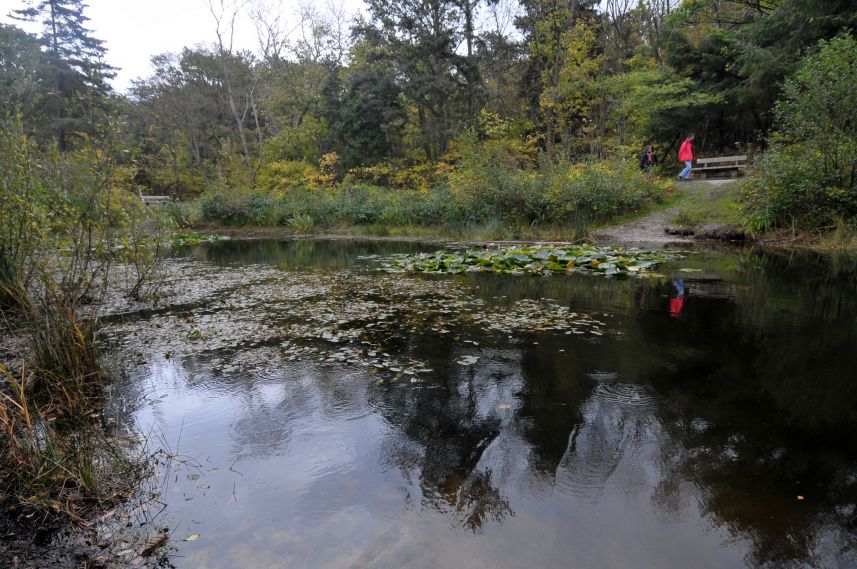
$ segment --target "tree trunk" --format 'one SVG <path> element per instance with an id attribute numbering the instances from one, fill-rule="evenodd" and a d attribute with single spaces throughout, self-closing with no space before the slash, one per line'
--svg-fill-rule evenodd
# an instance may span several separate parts
<path id="1" fill-rule="evenodd" d="M 249 168 L 251 165 L 251 161 L 248 143 L 243 122 L 243 118 L 239 115 L 234 95 L 234 91 L 231 80 L 229 77 L 229 72 L 226 65 L 224 65 L 224 84 L 226 88 L 229 105 L 231 113 L 236 123 L 242 147 L 243 155 Z"/>
<path id="2" fill-rule="evenodd" d="M 67 148 L 65 120 L 65 106 L 62 98 L 64 83 L 62 73 L 58 67 L 55 68 L 55 96 L 59 102 L 57 106 L 57 144 L 59 152 L 65 152 Z M 55 0 L 50 0 L 51 42 L 54 56 L 57 60 L 57 64 L 60 60 L 56 14 L 56 4 Z"/>

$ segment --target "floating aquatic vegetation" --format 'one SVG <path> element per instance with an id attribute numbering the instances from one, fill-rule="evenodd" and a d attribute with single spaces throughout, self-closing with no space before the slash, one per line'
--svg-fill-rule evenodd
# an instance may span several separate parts
<path id="1" fill-rule="evenodd" d="M 201 243 L 212 242 L 227 239 L 229 237 L 212 234 L 204 234 L 192 232 L 177 232 L 171 237 L 170 244 L 175 247 L 200 245 Z"/>
<path id="2" fill-rule="evenodd" d="M 614 277 L 651 276 L 654 269 L 663 262 L 680 257 L 677 253 L 631 249 L 601 248 L 585 245 L 571 246 L 536 245 L 527 247 L 513 247 L 486 249 L 446 250 L 395 257 L 382 262 L 384 269 L 391 272 L 412 272 L 457 274 L 467 272 L 489 272 L 501 274 L 551 274 L 580 272 Z"/>
<path id="3" fill-rule="evenodd" d="M 431 339 L 460 346 L 451 362 L 463 367 L 482 367 L 482 349 L 523 333 L 530 342 L 543 333 L 593 339 L 607 333 L 607 324 L 600 315 L 579 312 L 552 299 L 479 298 L 467 281 L 448 279 L 440 281 L 398 275 L 359 271 L 282 271 L 267 265 L 219 266 L 193 258 L 168 260 L 165 264 L 166 283 L 157 304 L 142 304 L 118 295 L 103 307 L 106 314 L 103 336 L 118 353 L 117 363 L 130 369 L 164 358 L 202 357 L 214 376 L 265 375 L 298 362 L 311 362 L 323 368 L 362 369 L 377 385 L 412 384 L 430 386 L 436 375 L 434 363 L 415 357 L 408 345 Z"/>
<path id="4" fill-rule="evenodd" d="M 484 330 L 510 334 L 516 333 L 563 332 L 568 335 L 589 333 L 599 336 L 603 335 L 602 328 L 606 323 L 598 320 L 591 315 L 572 311 L 567 307 L 559 305 L 551 300 L 536 300 L 524 299 L 507 306 L 499 306 L 475 312 L 470 317 L 471 321 L 477 324 Z"/>

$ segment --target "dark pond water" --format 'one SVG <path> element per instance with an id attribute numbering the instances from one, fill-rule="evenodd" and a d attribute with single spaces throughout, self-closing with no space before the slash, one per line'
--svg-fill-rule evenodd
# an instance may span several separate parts
<path id="1" fill-rule="evenodd" d="M 310 357 L 276 358 L 245 345 L 253 372 L 225 365 L 218 350 L 168 357 L 152 353 L 117 391 L 141 430 L 186 459 L 162 473 L 165 526 L 175 527 L 176 567 L 592 568 L 857 567 L 857 263 L 851 260 L 741 252 L 696 252 L 663 268 L 665 279 L 616 281 L 595 277 L 502 277 L 486 275 L 447 277 L 392 277 L 440 290 L 456 285 L 475 304 L 500 316 L 536 302 L 588 316 L 593 329 L 492 328 L 473 320 L 435 326 L 411 324 L 402 317 L 381 335 L 353 336 L 354 345 L 368 337 L 384 355 L 421 361 L 420 380 L 359 362 Z M 283 273 L 284 284 L 309 272 L 322 281 L 330 271 L 363 279 L 377 266 L 375 256 L 437 248 L 407 243 L 335 241 L 239 242 L 206 245 L 192 251 L 192 261 L 224 272 L 250 266 Z M 314 302 L 324 308 L 324 295 L 299 302 Z M 413 313 L 431 320 L 428 308 Z"/>

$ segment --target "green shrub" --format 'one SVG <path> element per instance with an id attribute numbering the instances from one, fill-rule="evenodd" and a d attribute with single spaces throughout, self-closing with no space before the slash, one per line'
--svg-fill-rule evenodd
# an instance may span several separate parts
<path id="1" fill-rule="evenodd" d="M 204 219 L 227 225 L 255 224 L 260 225 L 273 224 L 277 222 L 279 218 L 274 197 L 269 195 L 259 193 L 236 191 L 228 193 L 219 189 L 215 189 L 205 192 L 200 199 L 200 211 Z"/>
<path id="2" fill-rule="evenodd" d="M 785 227 L 818 227 L 829 223 L 836 210 L 835 203 L 836 189 L 826 185 L 820 162 L 815 152 L 809 151 L 807 144 L 789 145 L 776 144 L 756 160 L 756 172 L 743 183 L 741 197 L 742 211 L 752 229 L 763 230 Z"/>
<path id="3" fill-rule="evenodd" d="M 331 192 L 327 190 L 311 189 L 304 187 L 292 188 L 276 201 L 276 217 L 281 224 L 290 224 L 291 220 L 297 217 L 306 216 L 314 220 L 314 224 L 325 226 L 330 225 L 333 219 L 333 209 Z"/>
<path id="4" fill-rule="evenodd" d="M 200 199 L 200 206 L 202 215 L 205 219 L 220 222 L 227 223 L 231 220 L 233 212 L 231 210 L 223 193 L 218 190 L 210 190 L 203 193 Z"/>
<path id="5" fill-rule="evenodd" d="M 174 227 L 181 228 L 185 228 L 193 226 L 198 219 L 199 213 L 191 202 L 170 202 L 162 206 L 162 212 L 166 219 L 170 221 Z"/>
<path id="6" fill-rule="evenodd" d="M 312 181 L 319 177 L 319 169 L 306 161 L 275 161 L 264 164 L 257 175 L 257 184 L 260 189 L 270 193 L 278 194 L 294 188 L 311 185 Z"/>
<path id="7" fill-rule="evenodd" d="M 35 145 L 26 138 L 23 124 L 18 120 L 0 120 L 0 200 L 0 309 L 11 301 L 10 292 L 19 287 L 26 288 L 29 284 L 36 267 L 37 253 L 48 234 L 46 230 L 51 220 L 50 188 L 42 175 L 43 170 L 37 158 Z"/>
<path id="8" fill-rule="evenodd" d="M 670 184 L 647 178 L 634 164 L 626 162 L 589 162 L 569 166 L 553 165 L 545 176 L 547 182 L 551 184 L 550 198 L 550 207 L 557 221 L 574 215 L 585 214 L 594 220 L 606 220 L 620 214 L 638 210 L 650 202 L 660 200 L 670 189 Z"/>
<path id="9" fill-rule="evenodd" d="M 254 224 L 261 225 L 271 224 L 275 222 L 275 204 L 273 196 L 254 194 L 246 197 L 244 204 L 244 213 L 246 221 Z"/>
<path id="10" fill-rule="evenodd" d="M 315 222 L 312 217 L 306 214 L 296 214 L 285 223 L 293 231 L 299 233 L 308 233 L 314 228 Z"/>
<path id="11" fill-rule="evenodd" d="M 857 218 L 857 133 L 854 120 L 857 112 L 857 41 L 849 34 L 844 34 L 829 41 L 820 42 L 817 50 L 805 58 L 797 72 L 783 87 L 784 97 L 777 105 L 776 112 L 779 130 L 773 138 L 770 148 L 756 163 L 757 171 L 745 184 L 743 190 L 743 212 L 752 228 L 761 229 L 784 227 L 817 228 L 834 226 L 837 220 Z"/>
<path id="12" fill-rule="evenodd" d="M 340 187 L 335 193 L 333 205 L 335 219 L 346 222 L 360 225 L 377 223 L 382 214 L 383 210 L 386 206 L 382 197 L 372 191 L 370 186 L 359 185 Z"/>
<path id="13" fill-rule="evenodd" d="M 670 190 L 670 185 L 644 176 L 632 162 L 609 161 L 572 163 L 547 160 L 543 155 L 538 170 L 530 170 L 531 158 L 518 147 L 498 140 L 490 140 L 478 143 L 464 139 L 458 151 L 458 160 L 447 177 L 454 196 L 466 213 L 466 221 L 472 223 L 487 223 L 495 220 L 513 224 L 570 223 L 602 221 L 622 213 L 639 209 L 650 201 L 659 199 Z"/>
<path id="14" fill-rule="evenodd" d="M 200 204 L 203 217 L 224 224 L 250 223 L 263 224 L 279 223 L 296 230 L 339 224 L 369 226 L 396 226 L 479 225 L 498 224 L 514 227 L 538 224 L 572 225 L 579 234 L 592 223 L 643 207 L 650 202 L 659 200 L 670 191 L 671 184 L 643 175 L 634 163 L 614 162 L 592 162 L 572 164 L 546 161 L 535 171 L 523 167 L 521 153 L 494 140 L 484 145 L 467 146 L 455 156 L 455 164 L 445 163 L 438 169 L 446 172 L 434 186 L 413 188 L 383 187 L 368 183 L 355 182 L 353 176 L 332 187 L 301 185 L 276 193 L 210 191 L 203 195 Z"/>
<path id="15" fill-rule="evenodd" d="M 531 217 L 525 209 L 527 204 L 531 207 L 539 200 L 534 200 L 533 192 L 537 192 L 528 173 L 522 169 L 528 165 L 528 158 L 518 153 L 518 148 L 500 140 L 477 142 L 475 132 L 460 137 L 450 157 L 454 164 L 447 174 L 448 185 L 465 212 L 466 221 L 470 223 L 484 223 L 494 220 L 510 220 Z"/>

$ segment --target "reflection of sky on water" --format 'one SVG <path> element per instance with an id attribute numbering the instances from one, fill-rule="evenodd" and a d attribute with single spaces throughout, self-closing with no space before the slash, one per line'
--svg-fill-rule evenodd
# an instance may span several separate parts
<path id="1" fill-rule="evenodd" d="M 555 466 L 545 470 L 544 451 L 527 438 L 533 431 L 533 419 L 520 417 L 520 393 L 527 388 L 518 352 L 482 350 L 490 365 L 461 369 L 447 383 L 451 389 L 377 388 L 370 378 L 330 369 L 296 367 L 265 378 L 245 378 L 217 385 L 189 378 L 205 371 L 195 362 L 162 361 L 152 366 L 150 378 L 139 378 L 148 393 L 166 397 L 138 412 L 139 424 L 158 424 L 172 449 L 198 460 L 200 469 L 178 469 L 168 482 L 166 496 L 170 519 L 180 523 L 177 535 L 201 533 L 200 541 L 180 547 L 179 567 L 285 566 L 478 567 L 563 566 L 564 560 L 573 559 L 581 566 L 635 566 L 640 559 L 665 560 L 702 567 L 706 551 L 713 567 L 740 562 L 740 548 L 722 549 L 727 534 L 701 519 L 692 485 L 682 482 L 664 491 L 660 451 L 672 443 L 648 410 L 593 394 L 579 409 L 558 405 L 557 421 L 567 414 L 575 416 L 564 451 Z M 199 481 L 186 477 L 199 472 Z"/>
<path id="2" fill-rule="evenodd" d="M 853 516 L 857 467 L 840 441 L 829 440 L 825 455 L 816 451 L 824 419 L 812 413 L 791 387 L 808 373 L 798 360 L 819 368 L 805 345 L 840 345 L 854 335 L 853 325 L 830 326 L 857 314 L 856 309 L 828 290 L 816 302 L 792 275 L 761 281 L 754 271 L 747 280 L 685 279 L 687 300 L 680 319 L 669 318 L 670 287 L 593 280 L 467 278 L 488 302 L 501 303 L 516 298 L 555 298 L 565 305 L 609 312 L 607 334 L 602 338 L 550 335 L 485 338 L 470 330 L 479 346 L 416 331 L 398 340 L 399 349 L 425 359 L 436 372 L 430 382 L 375 385 L 376 377 L 356 367 L 326 367 L 298 362 L 252 375 L 221 371 L 219 355 L 155 361 L 132 375 L 122 395 L 135 407 L 138 424 L 161 435 L 168 447 L 197 461 L 198 469 L 176 464 L 166 480 L 164 497 L 177 538 L 199 532 L 199 541 L 179 544 L 176 567 L 741 567 L 846 567 L 855 560 L 853 528 L 842 522 Z M 837 390 L 843 403 L 824 390 L 814 400 L 834 425 L 849 425 L 853 391 L 832 373 L 854 358 L 845 353 L 818 380 Z M 811 494 L 809 504 L 794 503 L 796 480 Z M 473 367 L 455 363 L 468 354 L 480 358 Z M 755 304 L 764 295 L 768 309 Z M 768 360 L 782 359 L 779 369 Z"/>

